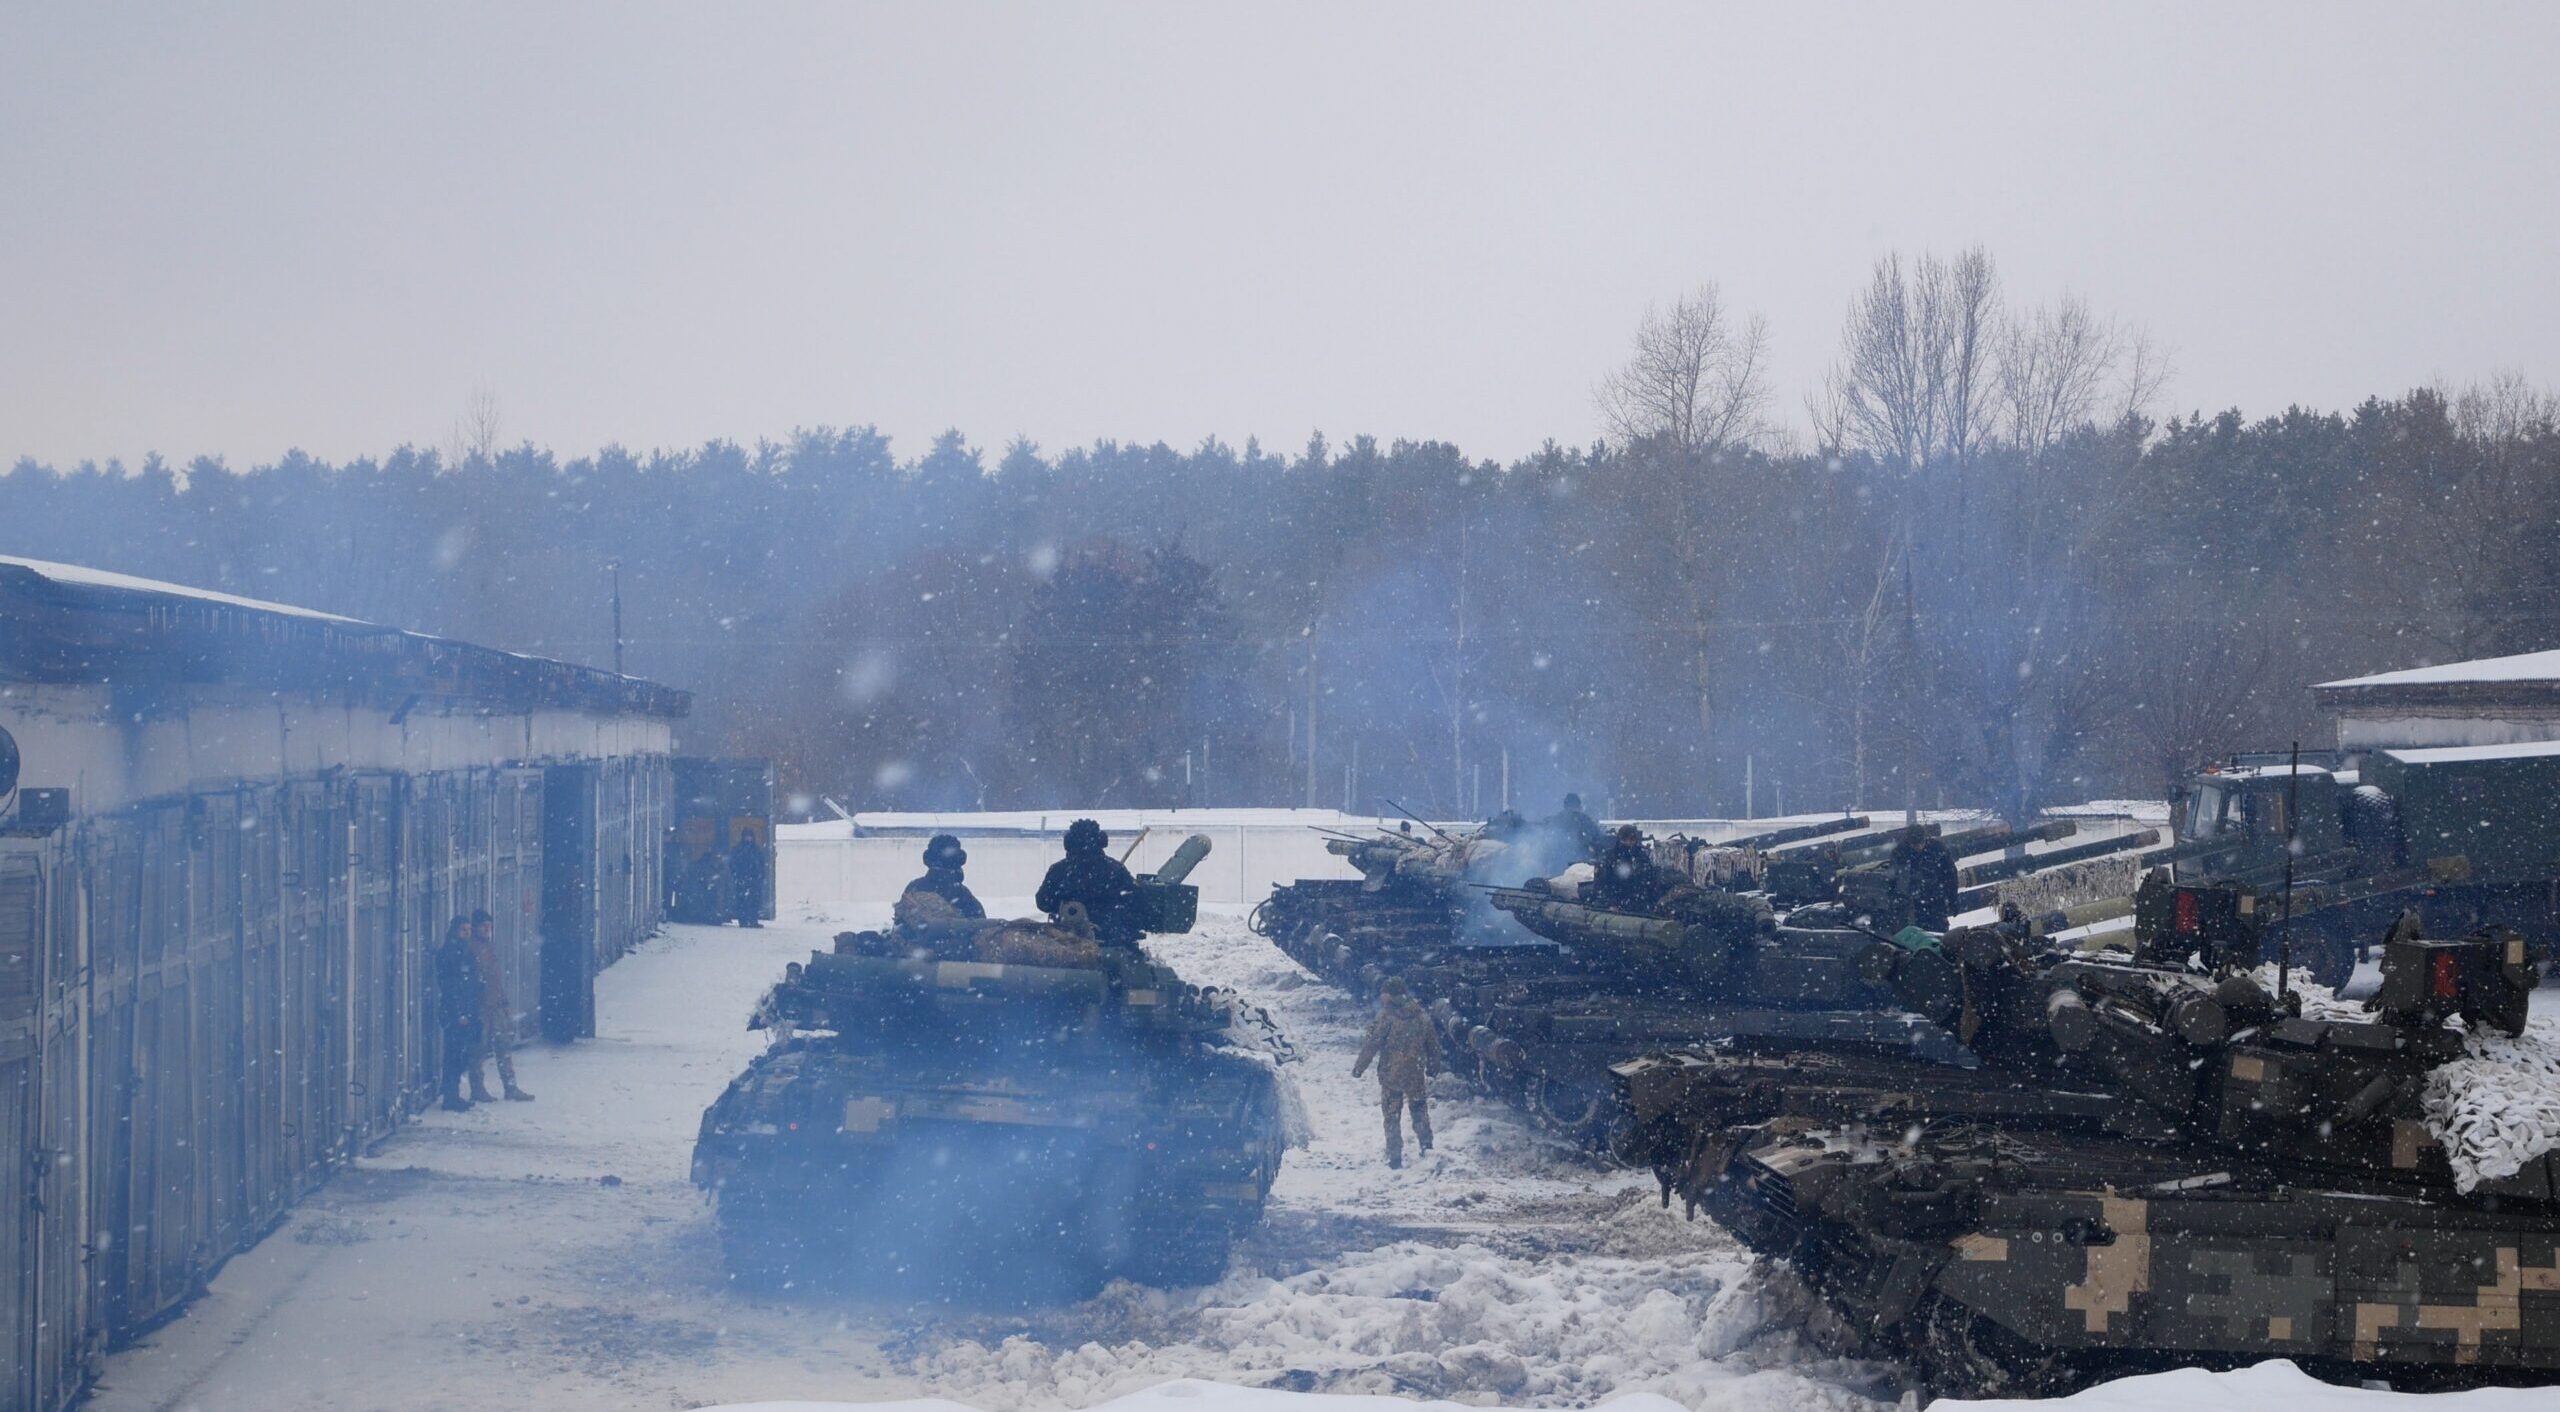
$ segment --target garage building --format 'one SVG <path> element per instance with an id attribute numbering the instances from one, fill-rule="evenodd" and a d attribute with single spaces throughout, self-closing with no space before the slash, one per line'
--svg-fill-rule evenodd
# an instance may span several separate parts
<path id="1" fill-rule="evenodd" d="M 432 947 L 450 917 L 490 910 L 521 1032 L 564 1040 L 594 1033 L 593 976 L 660 923 L 662 842 L 672 821 L 671 750 L 687 694 L 640 679 L 285 606 L 38 561 L 0 557 L 0 1239 L 0 1412 L 51 1412 L 78 1396 L 101 1350 L 164 1319 L 334 1170 L 429 1103 L 436 1080 Z"/>

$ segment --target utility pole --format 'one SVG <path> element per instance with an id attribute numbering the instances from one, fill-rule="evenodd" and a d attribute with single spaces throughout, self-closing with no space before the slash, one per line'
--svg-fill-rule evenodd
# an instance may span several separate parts
<path id="1" fill-rule="evenodd" d="M 1306 807 L 1312 809 L 1318 806 L 1318 781 L 1316 759 L 1318 677 L 1319 657 L 1316 625 L 1312 620 L 1307 630 L 1309 649 L 1309 661 L 1307 673 L 1306 746 Z"/>
<path id="2" fill-rule="evenodd" d="M 1464 809 L 1467 801 L 1467 777 L 1463 747 L 1464 711 L 1464 658 L 1466 642 L 1466 617 L 1467 529 L 1462 521 L 1456 580 L 1455 623 L 1451 685 L 1453 772 L 1453 799 Z"/>
<path id="3" fill-rule="evenodd" d="M 1756 818 L 1755 810 L 1755 798 L 1754 757 L 1746 753 L 1745 788 L 1745 820 Z"/>
<path id="4" fill-rule="evenodd" d="M 624 647 L 622 601 L 619 576 L 619 560 L 610 563 L 613 646 L 613 669 L 617 677 L 624 674 Z"/>

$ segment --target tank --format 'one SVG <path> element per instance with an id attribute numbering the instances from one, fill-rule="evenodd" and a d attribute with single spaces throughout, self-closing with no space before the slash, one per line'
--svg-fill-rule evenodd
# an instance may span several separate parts
<path id="1" fill-rule="evenodd" d="M 2002 1395 L 2057 1392 L 2132 1371 L 2289 1358 L 2322 1375 L 2421 1386 L 2560 1378 L 2560 1176 L 2548 1151 L 2478 1149 L 2486 1129 L 2463 1118 L 2492 1079 L 2475 1067 L 2523 1032 L 2541 960 L 2519 934 L 2494 927 L 2456 940 L 2425 939 L 2412 923 L 2384 939 L 2382 993 L 2361 1008 L 2271 985 L 2265 973 L 2034 953 L 2031 939 L 1987 937 L 1950 959 L 1966 989 L 1995 998 L 1981 1017 L 1982 1066 L 1954 1072 L 1836 1048 L 1769 1059 L 1713 1049 L 1648 1055 L 1618 1070 L 1639 1125 L 1629 1153 L 1761 1254 L 1788 1262 L 1877 1352 L 1901 1359 L 1929 1394 Z"/>
<path id="2" fill-rule="evenodd" d="M 1114 1277 L 1163 1286 L 1204 1282 L 1223 1273 L 1233 1241 L 1258 1222 L 1285 1148 L 1282 1099 L 1265 1017 L 1227 992 L 1196 987 L 1136 948 L 1099 945 L 1070 927 L 1024 921 L 943 924 L 839 935 L 834 948 L 788 968 L 752 1021 L 775 1040 L 703 1115 L 692 1176 L 715 1200 L 725 1259 L 734 1278 L 759 1288 L 855 1279 L 904 1291 L 1040 1301 L 1081 1297 Z M 1188 930 L 1197 893 L 1171 876 L 1140 880 L 1144 931 Z"/>
<path id="3" fill-rule="evenodd" d="M 1943 1027 L 1905 1013 L 1887 987 L 1869 979 L 1860 966 L 1877 937 L 1856 929 L 1785 927 L 1760 896 L 1681 888 L 1649 915 L 1592 906 L 1535 888 L 1493 890 L 1490 901 L 1555 948 L 1537 968 L 1447 968 L 1455 974 L 1428 973 L 1416 988 L 1444 994 L 1448 1024 L 1480 1087 L 1508 1098 L 1558 1133 L 1598 1148 L 1624 1147 L 1630 1121 L 1613 1067 L 1631 1056 L 1673 1045 L 1717 1042 L 1764 1050 L 1821 1044 L 1915 1054 L 1935 1063 L 1963 1064 L 1971 1059 Z"/>
<path id="4" fill-rule="evenodd" d="M 1459 941 L 1470 908 L 1465 881 L 1470 862 L 1488 862 L 1500 849 L 1496 842 L 1399 832 L 1370 837 L 1332 837 L 1326 849 L 1361 870 L 1360 879 L 1308 879 L 1281 885 L 1250 914 L 1249 926 L 1310 970 L 1340 984 L 1374 966 L 1400 969 Z"/>

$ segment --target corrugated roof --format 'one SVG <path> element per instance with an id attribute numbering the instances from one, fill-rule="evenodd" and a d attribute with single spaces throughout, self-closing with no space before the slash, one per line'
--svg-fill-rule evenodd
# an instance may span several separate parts
<path id="1" fill-rule="evenodd" d="M 2319 683 L 2314 689 L 2452 685 L 2494 683 L 2560 683 L 2560 648 L 2514 655 L 2440 664 Z"/>
<path id="2" fill-rule="evenodd" d="M 689 711 L 690 694 L 644 679 L 296 607 L 122 574 L 20 557 L 0 556 L 0 680 L 125 684 L 228 683 L 380 701 L 397 707 L 416 699 L 460 700 L 514 710 L 545 708 L 676 717 Z"/>

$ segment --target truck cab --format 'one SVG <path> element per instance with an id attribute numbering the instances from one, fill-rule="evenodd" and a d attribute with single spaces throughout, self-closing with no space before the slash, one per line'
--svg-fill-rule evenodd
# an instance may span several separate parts
<path id="1" fill-rule="evenodd" d="M 2353 788 L 2353 777 L 2342 777 L 2330 768 L 2306 762 L 2297 767 L 2287 764 L 2214 766 L 2191 778 L 2178 810 L 2176 832 L 2180 855 L 2174 865 L 2177 882 L 2190 883 L 2282 873 L 2289 830 L 2299 859 L 2318 857 L 2346 847 L 2341 791 Z"/>

